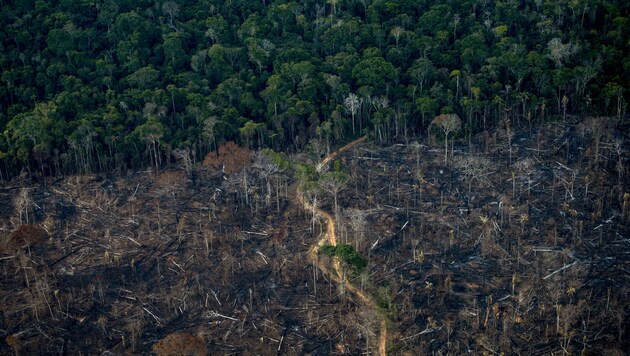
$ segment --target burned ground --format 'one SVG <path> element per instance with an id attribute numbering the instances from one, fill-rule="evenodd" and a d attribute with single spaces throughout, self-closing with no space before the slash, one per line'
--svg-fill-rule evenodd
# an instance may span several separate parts
<path id="1" fill-rule="evenodd" d="M 507 353 L 536 354 L 556 352 L 614 354 L 628 350 L 629 242 L 630 198 L 627 131 L 610 120 L 590 118 L 576 123 L 525 129 L 513 136 L 503 133 L 476 137 L 470 144 L 457 137 L 445 165 L 443 145 L 408 141 L 379 145 L 366 142 L 340 155 L 336 167 L 349 178 L 338 195 L 337 232 L 339 242 L 351 245 L 369 261 L 365 271 L 349 275 L 354 285 L 368 292 L 378 307 L 375 311 L 358 302 L 342 287 L 330 282 L 309 262 L 308 251 L 326 226 L 295 201 L 297 183 L 288 170 L 272 169 L 256 155 L 252 166 L 226 173 L 201 166 L 190 172 L 174 169 L 117 176 L 99 175 L 67 177 L 36 184 L 25 179 L 8 182 L 2 188 L 0 215 L 3 229 L 0 237 L 2 354 L 64 353 L 157 353 L 188 339 L 199 350 L 202 340 L 209 354 L 356 354 L 376 351 L 379 314 L 388 318 L 389 350 L 392 354 Z M 325 211 L 334 213 L 334 196 L 316 188 L 309 193 Z"/>
<path id="2" fill-rule="evenodd" d="M 342 301 L 335 287 L 315 272 L 307 257 L 309 245 L 321 231 L 310 231 L 310 218 L 292 200 L 294 188 L 291 179 L 281 172 L 263 177 L 255 167 L 230 174 L 198 168 L 194 181 L 180 170 L 166 170 L 158 174 L 142 172 L 126 176 L 98 176 L 66 177 L 39 186 L 27 181 L 14 181 L 3 188 L 1 212 L 5 228 L 2 237 L 0 263 L 2 267 L 1 291 L 2 307 L 0 354 L 52 353 L 89 354 L 108 352 L 148 354 L 157 342 L 177 332 L 203 339 L 210 354 L 329 353 L 331 349 L 341 348 L 356 352 L 363 344 L 344 335 L 356 306 L 349 300 Z M 26 197 L 26 202 L 17 201 L 20 196 Z"/>
<path id="3" fill-rule="evenodd" d="M 392 353 L 508 353 L 536 354 L 562 352 L 618 353 L 628 349 L 628 299 L 630 291 L 629 262 L 629 230 L 628 139 L 611 119 L 586 119 L 571 125 L 550 125 L 520 132 L 508 143 L 507 138 L 496 135 L 488 140 L 456 143 L 445 165 L 443 148 L 409 142 L 384 147 L 365 145 L 355 149 L 339 161 L 352 178 L 338 198 L 346 213 L 339 223 L 341 232 L 346 229 L 347 243 L 355 245 L 362 254 L 370 257 L 368 273 L 372 294 L 387 288 L 390 299 Z M 360 210 L 370 225 L 363 231 L 355 231 L 351 219 Z M 333 209 L 329 200 L 324 209 Z"/>

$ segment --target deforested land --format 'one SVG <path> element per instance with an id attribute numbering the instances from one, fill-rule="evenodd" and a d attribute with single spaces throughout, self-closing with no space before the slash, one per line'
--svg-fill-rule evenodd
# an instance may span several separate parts
<path id="1" fill-rule="evenodd" d="M 92 1 L 5 1 L 0 8 L 0 354 L 310 355 L 355 354 L 393 355 L 530 354 L 624 355 L 630 348 L 630 223 L 628 84 L 630 80 L 630 7 L 626 1 L 447 1 L 147 1 L 98 0 Z"/>

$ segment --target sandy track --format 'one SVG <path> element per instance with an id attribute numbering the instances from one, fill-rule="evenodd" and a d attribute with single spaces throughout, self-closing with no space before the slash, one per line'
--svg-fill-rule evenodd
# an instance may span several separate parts
<path id="1" fill-rule="evenodd" d="M 325 166 L 338 155 L 363 142 L 367 139 L 367 136 L 363 136 L 351 142 L 335 151 L 332 152 L 323 159 L 316 167 L 317 172 L 321 172 L 322 168 Z"/>
<path id="2" fill-rule="evenodd" d="M 370 297 L 343 277 L 340 263 L 338 259 L 333 260 L 332 270 L 318 259 L 318 253 L 321 246 L 327 243 L 333 246 L 337 246 L 337 238 L 334 218 L 331 214 L 319 208 L 313 209 L 313 206 L 304 200 L 298 189 L 297 198 L 300 204 L 304 206 L 307 210 L 313 211 L 325 220 L 327 227 L 326 232 L 319 241 L 310 247 L 309 252 L 310 259 L 332 280 L 339 284 L 344 284 L 346 289 L 356 296 L 364 305 L 375 310 L 380 319 L 379 352 L 380 356 L 385 356 L 387 347 L 387 321 L 385 316 L 378 312 L 378 307 Z M 364 136 L 351 142 L 326 156 L 316 167 L 318 172 L 339 154 L 365 141 L 368 136 Z"/>

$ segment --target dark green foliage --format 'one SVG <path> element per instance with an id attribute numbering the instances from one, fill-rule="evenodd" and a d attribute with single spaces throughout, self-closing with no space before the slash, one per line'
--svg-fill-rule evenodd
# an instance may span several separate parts
<path id="1" fill-rule="evenodd" d="M 353 273 L 357 275 L 367 266 L 367 260 L 361 256 L 359 252 L 356 251 L 352 245 L 340 244 L 335 246 L 325 245 L 321 247 L 321 252 L 326 255 L 332 257 L 336 257 L 345 264 L 350 267 Z"/>
<path id="2" fill-rule="evenodd" d="M 379 287 L 374 291 L 373 296 L 376 303 L 380 310 L 391 319 L 395 318 L 396 312 L 396 305 L 394 302 L 394 297 L 391 286 L 387 285 L 385 286 Z"/>
<path id="3" fill-rule="evenodd" d="M 425 133 L 428 124 L 436 113 L 455 112 L 465 121 L 466 136 L 500 127 L 508 112 L 513 125 L 530 126 L 543 122 L 587 115 L 625 116 L 630 83 L 629 8 L 628 1 L 448 1 L 339 2 L 334 8 L 316 2 L 254 1 L 103 1 L 9 2 L 0 8 L 0 129 L 6 136 L 0 143 L 0 176 L 16 176 L 22 169 L 52 175 L 116 170 L 168 163 L 173 148 L 187 148 L 200 158 L 229 139 L 254 148 L 266 147 L 285 152 L 299 151 L 311 143 L 327 149 L 358 134 L 372 133 L 381 142 Z M 137 128 L 147 122 L 146 106 L 162 108 L 151 120 L 165 132 L 149 146 L 137 136 Z M 41 119 L 35 112 L 40 105 L 55 106 L 54 114 L 44 121 L 45 133 L 22 134 L 23 128 Z M 359 107 L 350 111 L 344 102 L 351 93 L 361 100 Z"/>

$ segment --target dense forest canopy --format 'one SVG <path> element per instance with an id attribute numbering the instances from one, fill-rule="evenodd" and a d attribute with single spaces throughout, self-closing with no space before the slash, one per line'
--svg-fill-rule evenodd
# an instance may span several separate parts
<path id="1" fill-rule="evenodd" d="M 131 169 L 161 165 L 185 154 L 197 161 L 229 139 L 250 147 L 293 151 L 307 147 L 323 150 L 331 144 L 366 132 L 383 141 L 425 133 L 434 115 L 456 113 L 463 119 L 463 137 L 506 124 L 524 127 L 545 121 L 590 115 L 624 117 L 629 96 L 626 87 L 630 81 L 629 2 L 618 0 L 525 0 L 395 1 L 365 0 L 291 1 L 141 0 L 19 1 L 2 1 L 0 12 L 0 126 L 5 139 L 0 140 L 0 170 L 3 180 L 19 173 L 53 175 Z"/>

